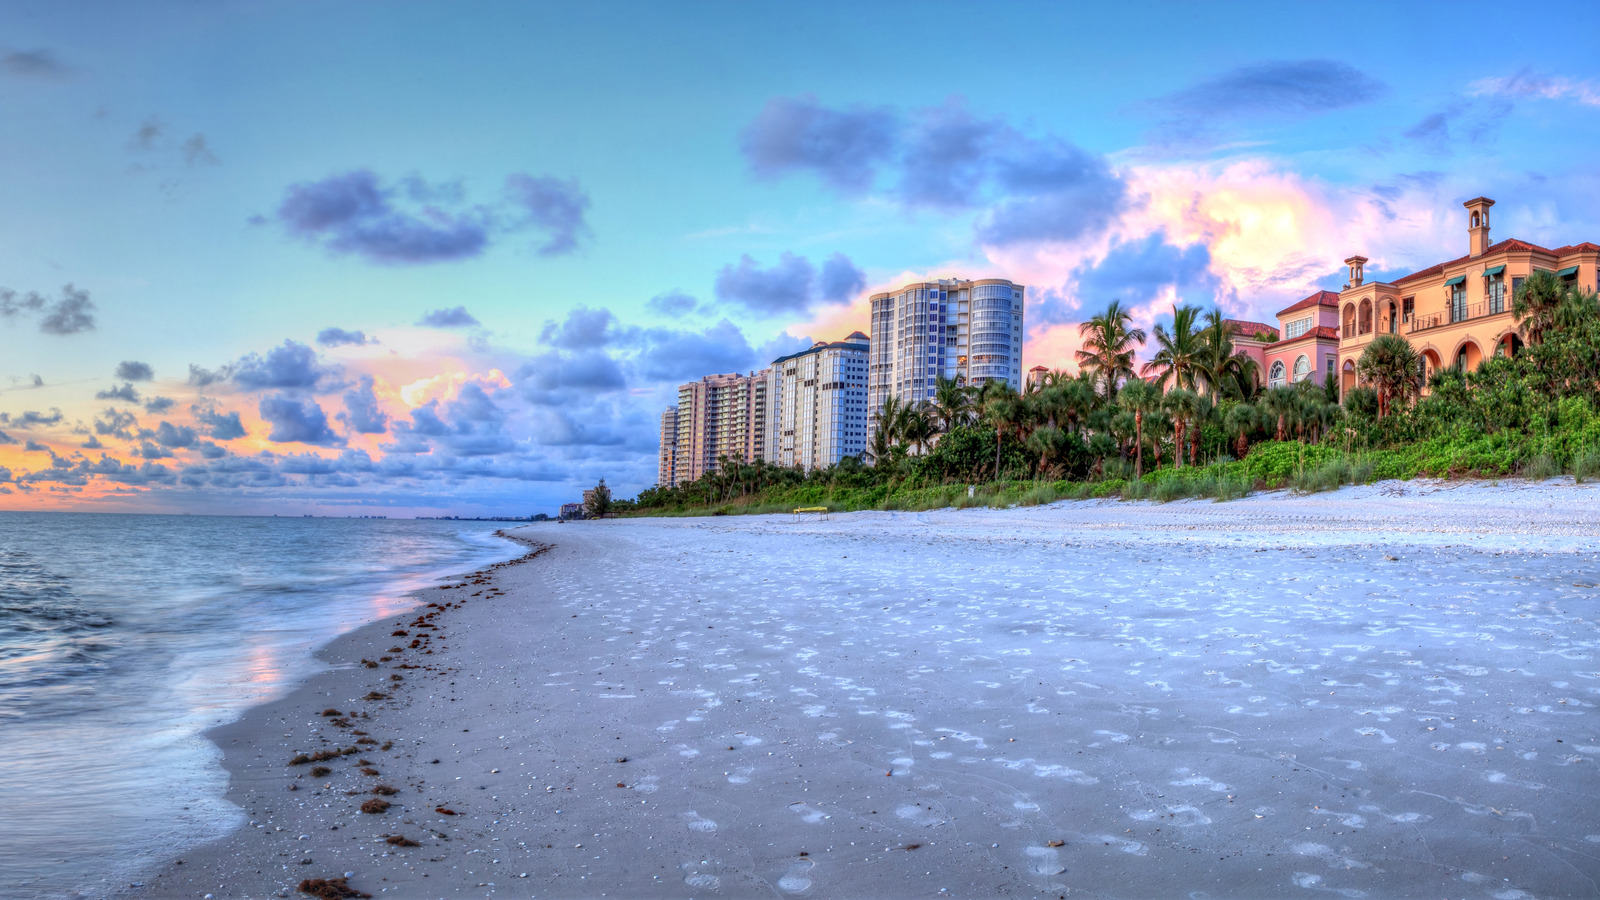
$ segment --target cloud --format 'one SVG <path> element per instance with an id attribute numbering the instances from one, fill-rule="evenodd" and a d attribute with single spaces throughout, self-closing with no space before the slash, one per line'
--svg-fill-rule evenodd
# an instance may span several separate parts
<path id="1" fill-rule="evenodd" d="M 40 442 L 30 439 L 25 442 L 24 448 L 25 452 L 40 452 L 53 453 L 48 446 Z"/>
<path id="2" fill-rule="evenodd" d="M 693 310 L 698 304 L 696 298 L 680 290 L 674 289 L 657 295 L 647 300 L 647 307 L 658 314 L 669 317 L 675 317 L 683 315 Z"/>
<path id="3" fill-rule="evenodd" d="M 72 69 L 60 61 L 52 51 L 42 48 L 37 48 L 32 50 L 7 50 L 0 53 L 0 71 L 11 76 L 42 79 L 57 79 L 66 77 L 72 73 Z"/>
<path id="4" fill-rule="evenodd" d="M 748 370 L 756 361 L 755 353 L 741 330 L 728 319 L 724 319 L 702 331 L 666 329 L 648 329 L 642 334 L 643 347 L 634 360 L 641 375 L 648 380 L 665 381 L 680 381 L 715 373 L 730 373 Z"/>
<path id="5" fill-rule="evenodd" d="M 123 440 L 133 440 L 133 429 L 137 427 L 138 421 L 133 413 L 113 407 L 108 407 L 102 414 L 104 418 L 96 417 L 94 421 L 94 427 L 96 435 L 117 437 Z"/>
<path id="6" fill-rule="evenodd" d="M 278 444 L 295 442 L 323 446 L 343 445 L 343 439 L 332 431 L 322 408 L 313 400 L 300 401 L 284 393 L 278 393 L 263 398 L 259 401 L 258 410 L 261 418 L 273 426 L 267 439 Z"/>
<path id="7" fill-rule="evenodd" d="M 41 332 L 58 335 L 71 335 L 96 328 L 94 316 L 95 306 L 87 292 L 68 284 L 63 287 L 61 297 L 53 302 L 33 291 L 19 298 L 15 291 L 0 287 L 0 319 L 14 319 L 24 315 L 40 315 L 39 326 Z"/>
<path id="8" fill-rule="evenodd" d="M 216 370 L 205 369 L 190 363 L 188 381 L 191 386 L 204 387 L 227 380 L 231 373 L 229 367 L 225 366 Z"/>
<path id="9" fill-rule="evenodd" d="M 232 440 L 246 436 L 247 432 L 237 411 L 222 414 L 213 408 L 196 405 L 190 407 L 197 422 L 208 429 L 208 436 L 216 440 Z"/>
<path id="10" fill-rule="evenodd" d="M 465 259 L 480 255 L 489 243 L 488 223 L 483 210 L 470 208 L 455 213 L 433 205 L 413 213 L 394 207 L 392 190 L 383 187 L 374 172 L 357 170 L 315 181 L 290 185 L 275 215 L 289 233 L 340 255 L 356 255 L 378 264 L 427 263 Z"/>
<path id="11" fill-rule="evenodd" d="M 190 426 L 175 426 L 166 421 L 161 421 L 154 435 L 155 439 L 162 447 L 177 448 L 187 448 L 195 445 L 199 434 Z"/>
<path id="12" fill-rule="evenodd" d="M 617 338 L 618 323 L 615 316 L 607 309 L 591 309 L 585 306 L 580 306 L 569 311 L 566 320 L 559 324 L 553 321 L 546 322 L 540 336 L 540 342 L 566 349 L 585 349 L 603 346 Z"/>
<path id="13" fill-rule="evenodd" d="M 1520 99 L 1570 99 L 1587 106 L 1600 107 L 1600 82 L 1540 74 L 1527 67 L 1510 76 L 1486 78 L 1473 82 L 1470 87 L 1470 93 L 1477 96 L 1489 95 Z"/>
<path id="14" fill-rule="evenodd" d="M 149 399 L 144 403 L 144 407 L 147 412 L 154 414 L 158 414 L 166 412 L 174 406 L 176 401 L 171 398 L 160 396 Z"/>
<path id="15" fill-rule="evenodd" d="M 56 425 L 63 421 L 64 416 L 59 408 L 52 408 L 48 414 L 30 410 L 14 417 L 5 413 L 0 413 L 0 424 L 8 424 L 18 428 L 27 429 L 40 426 L 47 427 Z"/>
<path id="16" fill-rule="evenodd" d="M 148 381 L 153 379 L 154 375 L 152 367 L 145 363 L 136 361 L 123 361 L 116 368 L 115 377 L 125 381 Z"/>
<path id="17" fill-rule="evenodd" d="M 193 167 L 208 165 L 219 165 L 220 161 L 210 148 L 206 136 L 200 133 L 195 133 L 185 140 L 180 147 L 180 151 L 186 166 Z"/>
<path id="18" fill-rule="evenodd" d="M 980 119 L 972 115 L 960 99 L 952 98 L 942 105 L 921 110 L 917 115 L 905 148 L 899 192 L 906 202 L 913 205 L 963 207 L 978 202 L 988 171 L 987 163 L 994 153 L 996 144 L 1009 135 L 1000 121 Z"/>
<path id="19" fill-rule="evenodd" d="M 95 399 L 102 400 L 117 400 L 129 403 L 141 403 L 141 397 L 131 383 L 125 383 L 118 387 L 96 392 Z"/>
<path id="20" fill-rule="evenodd" d="M 380 408 L 374 392 L 374 379 L 370 376 L 363 376 L 358 385 L 343 395 L 345 410 L 336 416 L 351 432 L 362 434 L 384 434 L 388 428 L 388 417 Z"/>
<path id="21" fill-rule="evenodd" d="M 783 314 L 804 312 L 812 302 L 813 267 L 806 258 L 785 251 L 775 266 L 764 269 L 749 255 L 742 255 L 739 264 L 723 266 L 716 279 L 715 291 L 719 299 L 740 304 L 753 311 L 769 314 Z"/>
<path id="22" fill-rule="evenodd" d="M 127 149 L 136 152 L 147 152 L 153 150 L 166 131 L 166 125 L 157 116 L 150 116 L 137 127 L 127 142 Z"/>
<path id="23" fill-rule="evenodd" d="M 1210 254 L 1206 246 L 1198 243 L 1180 247 L 1168 242 L 1166 234 L 1158 231 L 1142 238 L 1113 244 L 1107 254 L 1096 264 L 1082 268 L 1076 274 L 1078 296 L 1092 308 L 1097 309 L 1114 299 L 1122 299 L 1126 306 L 1139 306 L 1158 302 L 1209 302 L 1221 284 L 1210 271 Z"/>
<path id="24" fill-rule="evenodd" d="M 320 331 L 316 337 L 317 343 L 327 347 L 334 347 L 348 345 L 360 346 L 379 343 L 375 337 L 370 338 L 361 330 L 351 331 L 336 327 L 329 327 Z"/>
<path id="25" fill-rule="evenodd" d="M 575 179 L 564 180 L 551 177 L 537 177 L 522 173 L 515 173 L 507 177 L 505 185 L 506 194 L 517 216 L 512 229 L 533 228 L 546 232 L 546 241 L 536 249 L 541 256 L 567 255 L 577 249 L 580 238 L 589 233 L 585 215 L 591 201 Z"/>
<path id="26" fill-rule="evenodd" d="M 996 177 L 1008 197 L 994 206 L 978 223 L 977 234 L 982 243 L 999 246 L 1073 240 L 1105 228 L 1128 206 L 1128 190 L 1122 178 L 1113 172 L 1104 158 L 1062 141 L 1039 142 L 1019 141 L 998 161 Z"/>
<path id="27" fill-rule="evenodd" d="M 821 107 L 814 95 L 806 94 L 794 98 L 774 97 L 740 134 L 740 148 L 752 170 L 760 178 L 777 178 L 795 171 L 812 171 L 833 188 L 849 194 L 862 194 L 872 187 L 876 169 L 893 155 L 898 124 L 896 115 L 888 109 L 859 107 L 837 110 Z"/>
<path id="28" fill-rule="evenodd" d="M 825 302 L 835 303 L 844 302 L 854 299 L 866 286 L 866 277 L 864 272 L 853 264 L 843 253 L 835 252 L 824 262 L 818 284 L 819 299 Z"/>
<path id="29" fill-rule="evenodd" d="M 531 231 L 543 232 L 544 240 L 536 251 L 550 257 L 574 252 L 589 231 L 585 218 L 591 200 L 576 181 L 516 172 L 506 178 L 500 200 L 491 205 L 466 203 L 465 192 L 457 181 L 434 186 L 414 174 L 389 187 L 369 169 L 357 169 L 316 181 L 290 184 L 274 216 L 290 235 L 322 247 L 334 255 L 353 255 L 377 264 L 396 265 L 456 261 L 480 256 L 498 236 Z"/>
<path id="30" fill-rule="evenodd" d="M 2 431 L 0 431 L 0 445 L 10 445 L 19 443 L 17 439 Z"/>
<path id="31" fill-rule="evenodd" d="M 1287 61 L 1268 61 L 1239 67 L 1154 101 L 1155 105 L 1185 118 L 1233 118 L 1314 114 L 1366 103 L 1376 99 L 1386 91 L 1385 84 L 1338 60 L 1312 59 Z"/>
<path id="32" fill-rule="evenodd" d="M 559 406 L 587 401 L 596 394 L 624 389 L 627 383 L 621 366 L 611 355 L 595 350 L 569 354 L 551 352 L 534 357 L 520 367 L 516 374 L 516 386 L 525 400 L 538 406 Z"/>
<path id="33" fill-rule="evenodd" d="M 457 306 L 451 309 L 440 309 L 431 311 L 425 314 L 418 323 L 422 326 L 440 328 L 452 328 L 476 326 L 480 324 L 478 320 L 465 310 L 464 306 Z"/>
<path id="34" fill-rule="evenodd" d="M 317 362 L 316 353 L 311 347 L 288 339 L 282 345 L 272 350 L 264 357 L 252 352 L 231 366 L 232 381 L 248 389 L 315 389 L 322 379 L 334 374 L 335 370 L 321 366 Z"/>

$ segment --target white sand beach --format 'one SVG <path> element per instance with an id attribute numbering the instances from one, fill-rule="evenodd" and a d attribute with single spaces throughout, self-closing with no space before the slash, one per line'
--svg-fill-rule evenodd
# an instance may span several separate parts
<path id="1" fill-rule="evenodd" d="M 322 651 L 335 668 L 214 733 L 249 824 L 224 841 L 191 850 L 146 878 L 135 897 L 294 897 L 301 879 L 337 877 L 376 897 L 1414 897 L 1595 897 L 1600 879 L 1600 721 L 1600 489 L 1590 485 L 1392 482 L 1303 498 L 1275 492 L 1228 503 L 1071 502 L 1027 509 L 627 520 L 529 526 L 516 533 L 551 548 L 538 557 L 420 595 L 421 610 L 358 630 Z M 350 746 L 319 778 L 294 756 Z M 359 811 L 371 799 L 392 803 L 383 813 Z"/>

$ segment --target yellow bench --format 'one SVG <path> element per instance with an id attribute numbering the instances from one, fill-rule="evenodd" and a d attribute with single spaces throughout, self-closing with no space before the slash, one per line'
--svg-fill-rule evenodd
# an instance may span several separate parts
<path id="1" fill-rule="evenodd" d="M 814 513 L 819 514 L 825 519 L 829 511 L 829 507 L 821 507 L 797 508 L 793 511 L 795 514 Z"/>

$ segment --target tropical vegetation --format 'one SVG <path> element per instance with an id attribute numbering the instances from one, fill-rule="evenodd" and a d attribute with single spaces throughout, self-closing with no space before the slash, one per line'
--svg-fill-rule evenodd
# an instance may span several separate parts
<path id="1" fill-rule="evenodd" d="M 1495 355 L 1471 371 L 1448 367 L 1426 374 L 1423 361 L 1403 337 L 1381 334 L 1370 343 L 1356 364 L 1360 383 L 1342 397 L 1332 379 L 1263 389 L 1255 361 L 1235 348 L 1236 331 L 1219 311 L 1175 306 L 1170 324 L 1155 325 L 1151 341 L 1119 301 L 1082 324 L 1077 373 L 1050 371 L 1019 393 L 1002 380 L 970 385 L 940 379 L 929 402 L 914 405 L 892 398 L 878 411 L 868 453 L 815 471 L 727 459 L 696 482 L 641 492 L 636 509 L 649 514 L 764 511 L 823 504 L 835 509 L 904 508 L 1049 502 L 1062 497 L 1176 498 L 1186 496 L 1235 497 L 1259 488 L 1324 489 L 1381 478 L 1573 474 L 1579 478 L 1600 477 L 1600 299 L 1542 271 L 1521 284 L 1511 306 L 1524 344 L 1513 356 Z"/>

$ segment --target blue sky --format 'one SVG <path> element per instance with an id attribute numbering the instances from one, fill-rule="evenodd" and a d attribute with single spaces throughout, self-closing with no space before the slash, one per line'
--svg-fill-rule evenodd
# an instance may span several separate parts
<path id="1" fill-rule="evenodd" d="M 1359 252 L 1395 275 L 1465 252 L 1460 201 L 1481 193 L 1496 198 L 1495 235 L 1555 244 L 1600 238 L 1600 197 L 1591 150 L 1600 134 L 1600 63 L 1579 48 L 1600 32 L 1594 4 L 1551 5 L 1528 27 L 1506 27 L 1504 5 L 1264 5 L 850 4 L 11 4 L 0 13 L 0 297 L 0 507 L 421 514 L 547 511 L 602 475 L 628 495 L 654 481 L 656 418 L 680 379 L 743 368 L 863 324 L 862 297 L 910 278 L 1001 275 L 1032 287 L 1027 364 L 1066 365 L 1077 320 L 1117 296 L 1155 320 L 1176 301 L 1221 305 L 1232 315 L 1260 320 L 1318 287 L 1339 287 L 1342 257 Z"/>

